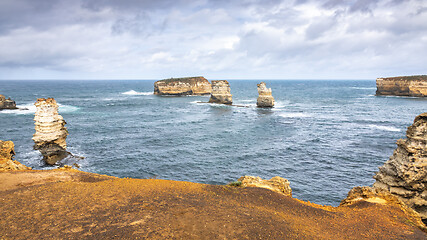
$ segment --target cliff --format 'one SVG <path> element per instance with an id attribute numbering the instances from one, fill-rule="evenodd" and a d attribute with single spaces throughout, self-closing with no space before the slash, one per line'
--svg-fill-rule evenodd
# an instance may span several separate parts
<path id="1" fill-rule="evenodd" d="M 45 98 L 39 98 L 35 104 L 36 108 L 35 118 L 34 116 L 36 134 L 33 135 L 34 147 L 35 150 L 39 150 L 43 156 L 43 160 L 49 165 L 53 165 L 57 162 L 71 154 L 66 151 L 66 139 L 68 132 L 65 126 L 66 122 L 63 120 L 62 116 L 58 114 L 58 106 L 56 102 L 53 98 L 43 99 Z"/>
<path id="2" fill-rule="evenodd" d="M 15 154 L 14 147 L 14 143 L 11 141 L 1 141 L 0 139 L 0 171 L 21 170 L 29 170 L 32 168 L 26 166 L 22 164 L 17 161 L 14 161 L 13 158 Z M 4 184 L 6 183 L 2 182 L 0 183 Z"/>
<path id="3" fill-rule="evenodd" d="M 5 99 L 7 98 L 3 95 L 0 95 L 0 110 L 5 109 L 17 109 L 15 101 L 11 100 L 9 97 L 9 99 Z"/>
<path id="4" fill-rule="evenodd" d="M 376 84 L 377 88 L 376 95 L 387 95 L 404 96 L 423 97 L 427 97 L 427 75 L 421 75 L 419 76 L 404 76 L 400 77 L 380 78 L 376 78 Z"/>
<path id="5" fill-rule="evenodd" d="M 211 85 L 208 80 L 203 77 L 188 77 L 186 78 L 174 78 L 162 80 L 158 81 L 154 83 L 154 94 L 159 95 L 206 95 L 211 93 L 212 89 Z"/>
<path id="6" fill-rule="evenodd" d="M 212 91 L 209 103 L 217 103 L 231 105 L 232 103 L 232 96 L 230 92 L 230 87 L 228 81 L 224 80 L 213 80 L 212 83 Z"/>
<path id="7" fill-rule="evenodd" d="M 267 88 L 265 83 L 263 82 L 259 83 L 261 84 L 257 84 L 257 85 L 259 96 L 257 99 L 257 106 L 260 107 L 270 107 L 270 108 L 274 106 L 274 97 L 273 99 L 271 88 Z"/>
<path id="8" fill-rule="evenodd" d="M 406 139 L 399 139 L 397 142 L 397 147 L 388 161 L 380 168 L 378 173 L 374 177 L 376 181 L 373 186 L 374 188 L 383 189 L 388 191 L 406 204 L 420 214 L 424 221 L 427 220 L 427 112 L 416 117 L 413 124 L 407 130 L 406 135 Z"/>
<path id="9" fill-rule="evenodd" d="M 268 189 L 256 187 L 239 187 L 199 184 L 195 183 L 152 179 L 121 179 L 64 168 L 56 170 L 36 171 L 0 172 L 0 192 L 0 211 L 3 215 L 0 219 L 0 239 L 11 239 L 192 239 L 427 239 L 427 234 L 417 228 L 417 219 L 403 211 L 398 205 L 385 203 L 381 204 L 361 201 L 346 206 L 332 207 L 322 206 L 302 201 Z"/>

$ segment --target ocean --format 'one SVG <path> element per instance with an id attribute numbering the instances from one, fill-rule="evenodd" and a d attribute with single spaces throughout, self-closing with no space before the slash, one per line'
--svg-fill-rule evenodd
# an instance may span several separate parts
<path id="1" fill-rule="evenodd" d="M 233 80 L 229 81 L 234 104 L 248 106 L 240 107 L 202 103 L 209 101 L 209 96 L 188 96 L 184 97 L 156 96 L 152 94 L 154 80 L 78 81 L 0 81 L 0 93 L 15 100 L 18 106 L 27 110 L 0 110 L 0 140 L 12 140 L 15 144 L 16 160 L 35 169 L 50 169 L 54 167 L 44 165 L 39 152 L 32 149 L 33 143 L 31 139 L 35 131 L 33 119 L 35 110 L 34 103 L 37 98 L 53 97 L 60 104 L 59 111 L 67 123 L 69 134 L 67 140 L 68 150 L 76 155 L 86 157 L 78 162 L 81 170 L 120 177 L 166 179 L 211 184 L 226 184 L 237 180 L 240 176 L 247 175 L 259 176 L 266 179 L 276 176 L 284 177 L 290 181 L 294 197 L 319 204 L 337 206 L 352 187 L 372 185 L 374 172 L 392 155 L 396 140 L 404 137 L 407 128 L 418 114 L 427 111 L 427 98 L 393 97 L 375 96 L 375 80 L 358 81 L 320 80 Z M 272 109 L 256 109 L 257 83 L 265 81 L 276 99 L 276 106 Z"/>

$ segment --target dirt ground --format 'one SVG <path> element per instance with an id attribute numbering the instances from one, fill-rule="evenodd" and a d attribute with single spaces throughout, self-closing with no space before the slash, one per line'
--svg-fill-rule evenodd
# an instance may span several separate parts
<path id="1" fill-rule="evenodd" d="M 343 207 L 324 207 L 308 203 L 261 188 L 246 188 L 209 185 L 185 182 L 151 179 L 123 179 L 71 170 L 30 171 L 0 172 L 0 239 L 427 239 L 427 234 L 420 230 L 398 207 L 361 201 L 354 205 Z"/>

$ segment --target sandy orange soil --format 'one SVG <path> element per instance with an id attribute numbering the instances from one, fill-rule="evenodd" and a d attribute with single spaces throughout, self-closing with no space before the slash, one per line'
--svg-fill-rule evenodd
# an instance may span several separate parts
<path id="1" fill-rule="evenodd" d="M 353 205 L 342 207 L 324 207 L 304 202 L 266 189 L 208 185 L 186 182 L 151 179 L 122 179 L 69 169 L 65 170 L 0 172 L 0 239 L 427 239 L 427 234 L 420 230 L 408 216 L 396 206 L 371 203 L 361 201 Z"/>

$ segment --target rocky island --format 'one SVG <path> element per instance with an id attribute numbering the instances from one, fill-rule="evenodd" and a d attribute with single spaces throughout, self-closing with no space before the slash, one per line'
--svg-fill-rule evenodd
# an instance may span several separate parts
<path id="1" fill-rule="evenodd" d="M 232 96 L 230 92 L 230 87 L 228 81 L 224 80 L 213 80 L 212 83 L 212 93 L 210 98 L 209 103 L 215 103 L 231 105 L 232 103 Z"/>
<path id="2" fill-rule="evenodd" d="M 402 96 L 423 97 L 427 97 L 427 75 L 420 75 L 418 76 L 404 76 L 400 77 L 378 78 L 376 80 L 376 84 L 377 88 L 376 95 L 387 95 Z"/>
<path id="3" fill-rule="evenodd" d="M 59 161 L 70 155 L 70 154 L 66 149 L 66 138 L 68 134 L 67 128 L 65 126 L 66 123 L 60 114 L 58 114 L 58 105 L 54 98 L 39 98 L 34 105 L 36 106 L 36 111 L 34 119 L 36 132 L 33 136 L 34 145 L 34 149 L 40 151 L 43 156 L 43 160 L 49 165 L 53 165 Z"/>
<path id="4" fill-rule="evenodd" d="M 212 89 L 211 85 L 205 77 L 198 77 L 174 78 L 156 81 L 154 84 L 154 95 L 176 95 L 178 96 L 183 95 L 207 95 L 211 93 Z"/>
<path id="5" fill-rule="evenodd" d="M 269 108 L 274 107 L 274 99 L 272 95 L 272 91 L 271 88 L 267 88 L 265 82 L 260 82 L 262 83 L 257 84 L 259 96 L 257 99 L 257 107 L 264 107 Z"/>
<path id="6" fill-rule="evenodd" d="M 15 101 L 11 100 L 10 98 L 6 99 L 7 98 L 3 95 L 0 95 L 0 110 L 5 109 L 19 109 L 16 106 L 16 105 Z"/>

